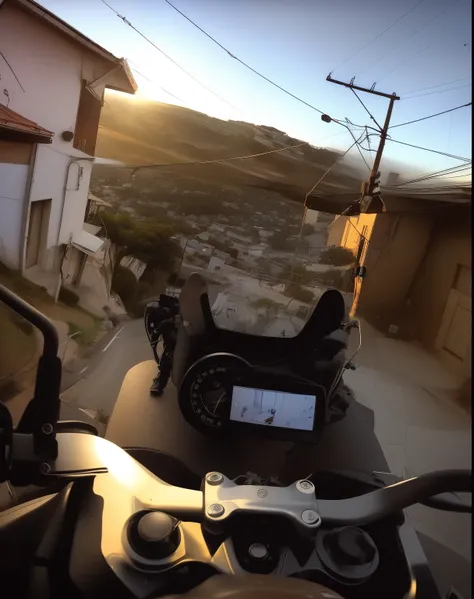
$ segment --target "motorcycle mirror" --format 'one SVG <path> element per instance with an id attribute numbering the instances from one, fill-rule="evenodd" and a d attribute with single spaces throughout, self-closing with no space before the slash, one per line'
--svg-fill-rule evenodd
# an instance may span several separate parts
<path id="1" fill-rule="evenodd" d="M 33 463 L 38 460 L 56 459 L 57 455 L 57 445 L 55 435 L 56 426 L 59 418 L 61 373 L 61 359 L 57 356 L 59 344 L 57 331 L 52 322 L 40 312 L 4 286 L 0 284 L 0 300 L 41 332 L 43 337 L 43 351 L 38 363 L 33 399 L 29 403 L 19 422 L 15 432 L 25 435 L 29 434 L 33 436 L 33 450 L 34 456 L 29 456 Z M 27 461 L 27 456 L 22 455 L 11 458 L 23 460 Z"/>

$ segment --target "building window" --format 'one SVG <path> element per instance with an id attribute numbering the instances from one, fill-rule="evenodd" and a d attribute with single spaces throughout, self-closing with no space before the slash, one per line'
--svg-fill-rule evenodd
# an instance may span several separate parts
<path id="1" fill-rule="evenodd" d="M 73 143 L 73 147 L 89 155 L 94 156 L 101 109 L 101 101 L 96 98 L 86 87 L 86 82 L 83 82 L 79 103 Z"/>

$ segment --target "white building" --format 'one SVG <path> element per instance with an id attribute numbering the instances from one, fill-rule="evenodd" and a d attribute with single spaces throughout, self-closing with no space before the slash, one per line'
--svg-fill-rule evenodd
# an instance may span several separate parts
<path id="1" fill-rule="evenodd" d="M 219 271 L 225 268 L 226 261 L 225 258 L 218 256 L 212 256 L 210 259 L 209 263 L 207 268 L 208 272 L 212 273 L 218 271 Z"/>
<path id="2" fill-rule="evenodd" d="M 46 287 L 52 295 L 56 295 L 62 282 L 61 267 L 76 265 L 79 272 L 83 266 L 81 256 L 93 254 L 101 247 L 102 241 L 83 227 L 100 114 L 106 88 L 133 94 L 137 88 L 126 61 L 117 58 L 32 0 L 0 0 L 0 66 L 1 88 L 7 91 L 0 99 L 4 106 L 0 114 L 0 259 L 32 280 Z"/>

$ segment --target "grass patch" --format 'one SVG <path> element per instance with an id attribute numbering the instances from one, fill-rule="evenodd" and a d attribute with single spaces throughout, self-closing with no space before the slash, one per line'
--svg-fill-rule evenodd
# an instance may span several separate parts
<path id="1" fill-rule="evenodd" d="M 93 325 L 89 327 L 85 328 L 78 325 L 74 322 L 67 322 L 68 326 L 68 335 L 73 336 L 72 339 L 81 346 L 86 347 L 90 347 L 94 343 L 98 333 L 100 329 L 101 319 L 93 320 Z"/>
<path id="2" fill-rule="evenodd" d="M 33 332 L 33 327 L 27 322 L 6 306 L 0 303 L 0 399 L 7 395 L 9 396 L 17 390 L 7 386 L 12 382 L 12 378 L 24 368 L 27 367 L 34 358 L 37 350 L 37 342 Z"/>
<path id="3" fill-rule="evenodd" d="M 74 327 L 73 332 L 82 331 L 83 335 L 78 335 L 74 338 L 80 345 L 89 346 L 93 343 L 100 329 L 102 319 L 79 307 L 68 306 L 60 302 L 55 303 L 52 297 L 48 295 L 45 289 L 24 278 L 17 272 L 10 269 L 0 262 L 0 282 L 23 299 L 35 307 L 50 319 L 68 323 L 69 328 Z M 15 328 L 10 330 L 10 337 L 14 337 L 18 332 L 32 326 L 20 317 L 16 317 L 24 322 L 18 326 L 18 319 Z M 0 363 L 2 358 L 0 353 Z"/>

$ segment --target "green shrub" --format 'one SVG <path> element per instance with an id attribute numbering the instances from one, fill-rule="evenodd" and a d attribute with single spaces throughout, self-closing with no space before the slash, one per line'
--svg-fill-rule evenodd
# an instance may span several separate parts
<path id="1" fill-rule="evenodd" d="M 346 266 L 354 264 L 356 260 L 354 255 L 352 251 L 344 247 L 340 246 L 332 246 L 334 247 L 329 247 L 323 250 L 319 258 L 319 262 L 322 264 L 326 264 L 334 266 Z"/>
<path id="2" fill-rule="evenodd" d="M 58 298 L 61 302 L 69 306 L 74 307 L 78 305 L 79 299 L 79 295 L 73 291 L 61 286 Z"/>

